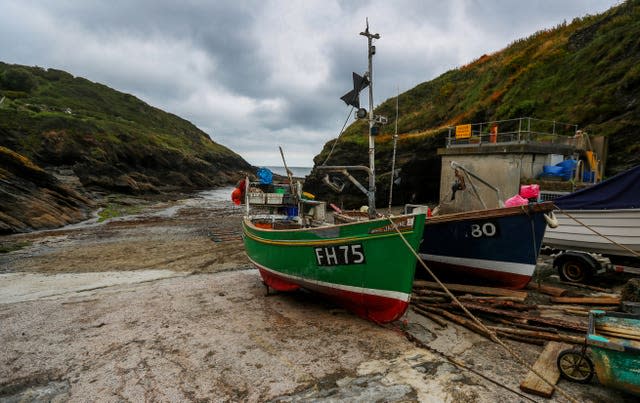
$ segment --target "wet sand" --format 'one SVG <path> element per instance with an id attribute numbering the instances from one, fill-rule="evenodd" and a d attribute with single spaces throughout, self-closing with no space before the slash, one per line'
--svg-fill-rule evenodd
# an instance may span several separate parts
<path id="1" fill-rule="evenodd" d="M 549 401 L 532 396 L 521 396 L 449 363 L 443 355 L 453 357 L 474 370 L 515 391 L 526 373 L 500 347 L 453 324 L 444 329 L 410 311 L 403 320 L 386 327 L 367 322 L 315 295 L 304 292 L 267 295 L 258 274 L 245 257 L 239 231 L 243 209 L 230 204 L 226 189 L 179 201 L 149 205 L 142 213 L 100 223 L 89 223 L 56 230 L 0 238 L 3 244 L 27 244 L 24 248 L 0 256 L 0 401 L 405 401 Z M 622 401 L 629 398 L 595 384 L 584 386 L 559 382 L 581 401 Z M 533 364 L 542 348 L 508 341 Z M 406 339 L 404 329 L 429 347 L 421 349 Z M 553 401 L 563 401 L 556 392 Z"/>

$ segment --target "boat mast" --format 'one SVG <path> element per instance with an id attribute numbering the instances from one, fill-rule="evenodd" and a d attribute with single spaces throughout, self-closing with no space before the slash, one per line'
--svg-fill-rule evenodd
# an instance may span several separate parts
<path id="1" fill-rule="evenodd" d="M 393 137 L 393 147 L 392 162 L 390 180 L 389 191 L 388 214 L 391 215 L 392 202 L 393 198 L 393 188 L 395 176 L 395 167 L 397 146 L 398 132 L 399 103 L 399 87 L 397 89 L 396 104 L 395 131 Z"/>
<path id="2" fill-rule="evenodd" d="M 368 197 L 368 214 L 369 218 L 374 218 L 377 216 L 375 204 L 376 183 L 375 180 L 375 143 L 374 138 L 377 134 L 380 125 L 387 123 L 387 118 L 383 116 L 375 116 L 373 111 L 372 59 L 375 52 L 375 46 L 372 45 L 373 39 L 380 39 L 380 34 L 370 34 L 367 20 L 366 30 L 359 34 L 368 38 L 368 69 L 365 73 L 366 80 L 363 83 L 363 79 L 353 72 L 354 82 L 354 89 L 340 98 L 348 104 L 358 108 L 356 115 L 356 119 L 367 119 L 369 123 L 369 168 L 363 165 L 357 166 L 330 166 L 322 165 L 315 168 L 321 171 L 341 173 Z M 360 108 L 358 99 L 359 93 L 367 84 L 369 87 L 369 110 L 367 116 L 365 108 Z M 352 171 L 356 170 L 365 172 L 368 176 L 369 185 L 367 190 L 354 176 L 349 173 L 350 169 Z M 327 185 L 338 192 L 343 188 L 332 182 L 328 174 L 322 179 Z"/>
<path id="3" fill-rule="evenodd" d="M 369 128 L 369 166 L 371 173 L 369 176 L 369 191 L 367 192 L 368 200 L 368 210 L 369 216 L 373 218 L 376 214 L 375 207 L 375 194 L 376 190 L 375 177 L 375 141 L 374 137 L 377 130 L 373 109 L 373 75 L 372 60 L 375 53 L 375 46 L 372 45 L 373 39 L 379 39 L 380 35 L 377 33 L 372 35 L 369 31 L 368 19 L 367 19 L 365 31 L 359 34 L 368 38 L 368 70 L 366 74 L 369 82 L 369 112 L 368 116 Z"/>

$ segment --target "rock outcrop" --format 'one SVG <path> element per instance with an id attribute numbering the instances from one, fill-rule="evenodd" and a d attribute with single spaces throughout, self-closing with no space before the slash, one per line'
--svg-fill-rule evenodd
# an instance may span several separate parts
<path id="1" fill-rule="evenodd" d="M 95 206 L 94 202 L 61 183 L 53 176 L 27 158 L 4 147 L 0 146 L 0 234 L 5 234 L 40 229 L 54 228 L 87 219 Z"/>

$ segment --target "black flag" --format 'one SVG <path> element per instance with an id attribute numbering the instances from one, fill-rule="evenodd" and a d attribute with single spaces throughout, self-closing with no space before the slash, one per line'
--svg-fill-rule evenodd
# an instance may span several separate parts
<path id="1" fill-rule="evenodd" d="M 353 72 L 353 83 L 354 89 L 341 97 L 341 98 L 347 105 L 351 105 L 356 108 L 360 108 L 359 99 L 359 93 L 365 88 L 369 85 L 369 80 L 365 77 L 359 76 L 357 73 Z"/>

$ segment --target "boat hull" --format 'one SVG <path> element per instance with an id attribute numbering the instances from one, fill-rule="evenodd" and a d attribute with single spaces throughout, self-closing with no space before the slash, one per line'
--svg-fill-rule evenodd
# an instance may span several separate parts
<path id="1" fill-rule="evenodd" d="M 243 222 L 243 236 L 247 255 L 259 270 L 265 284 L 278 291 L 291 291 L 301 287 L 327 296 L 360 316 L 379 323 L 385 323 L 398 319 L 406 310 L 410 298 L 417 258 L 405 243 L 388 219 L 382 219 L 312 228 L 276 230 L 256 227 L 246 218 Z M 424 214 L 395 217 L 394 221 L 411 247 L 416 250 L 421 239 L 424 226 Z"/>
<path id="2" fill-rule="evenodd" d="M 566 211 L 570 216 L 610 239 L 640 254 L 640 209 L 623 209 L 603 210 L 570 210 Z M 585 251 L 614 256 L 634 256 L 633 253 L 609 241 L 561 212 L 555 212 L 559 224 L 557 228 L 547 230 L 544 239 L 544 243 L 553 248 Z"/>
<path id="3" fill-rule="evenodd" d="M 547 223 L 543 215 L 553 209 L 552 203 L 542 203 L 523 206 L 484 210 L 430 217 L 425 224 L 424 237 L 420 250 L 420 256 L 431 270 L 442 280 L 459 283 L 474 284 L 520 289 L 526 286 L 533 275 Z"/>

